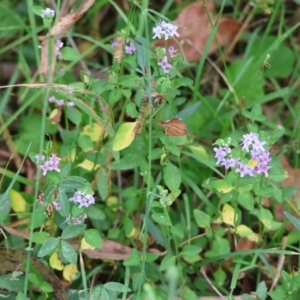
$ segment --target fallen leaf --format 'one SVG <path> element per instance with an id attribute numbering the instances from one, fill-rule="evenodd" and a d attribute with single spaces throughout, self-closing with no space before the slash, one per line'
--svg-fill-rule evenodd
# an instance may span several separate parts
<path id="1" fill-rule="evenodd" d="M 60 106 L 59 108 L 55 108 L 51 113 L 48 119 L 49 119 L 52 124 L 58 124 L 60 122 L 62 113 Z"/>
<path id="2" fill-rule="evenodd" d="M 176 40 L 159 40 L 153 43 L 154 46 L 165 47 L 167 44 L 167 47 L 173 46 L 180 54 L 180 52 L 187 61 L 199 61 L 206 44 L 209 36 L 212 30 L 211 23 L 216 23 L 217 18 L 214 14 L 214 4 L 207 0 L 207 8 L 205 8 L 202 1 L 191 4 L 186 7 L 178 16 L 173 23 L 179 26 L 178 32 L 179 36 Z M 218 27 L 215 38 L 212 43 L 208 52 L 209 54 L 218 49 L 218 45 L 223 46 L 230 42 L 240 30 L 241 24 L 231 18 L 221 18 L 219 21 Z"/>
<path id="3" fill-rule="evenodd" d="M 165 121 L 159 122 L 156 123 L 161 126 L 164 130 L 166 135 L 171 136 L 183 136 L 188 134 L 187 128 L 184 122 L 178 118 L 173 118 L 173 119 Z"/>

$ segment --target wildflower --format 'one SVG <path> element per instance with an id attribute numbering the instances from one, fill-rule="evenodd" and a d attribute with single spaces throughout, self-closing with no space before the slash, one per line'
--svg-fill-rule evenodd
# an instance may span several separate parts
<path id="1" fill-rule="evenodd" d="M 35 156 L 37 166 L 41 161 L 44 161 L 45 157 L 44 155 L 38 154 L 36 155 Z"/>
<path id="2" fill-rule="evenodd" d="M 47 8 L 43 10 L 42 9 L 41 17 L 44 18 L 44 17 L 49 18 L 53 18 L 55 14 L 55 11 L 53 9 Z"/>
<path id="3" fill-rule="evenodd" d="M 68 101 L 66 105 L 68 107 L 74 107 L 75 105 L 73 102 L 69 101 Z"/>
<path id="4" fill-rule="evenodd" d="M 57 209 L 57 211 L 61 210 L 61 204 L 59 202 L 53 201 L 52 203 L 56 211 Z"/>
<path id="5" fill-rule="evenodd" d="M 133 42 L 129 42 L 125 47 L 125 51 L 126 53 L 131 55 L 132 54 L 136 51 L 136 47 L 134 43 Z"/>
<path id="6" fill-rule="evenodd" d="M 264 147 L 266 143 L 264 141 L 260 141 L 257 133 L 244 134 L 241 140 L 241 145 L 242 150 L 246 153 L 246 156 L 250 157 L 248 164 L 243 163 L 240 159 L 236 159 L 231 157 L 231 148 L 228 146 L 220 146 L 213 149 L 215 153 L 215 157 L 217 158 L 217 164 L 223 166 L 227 169 L 236 167 L 235 172 L 240 174 L 241 177 L 244 177 L 245 175 L 254 176 L 258 174 L 262 174 L 266 177 L 268 177 L 268 170 L 272 167 L 267 165 L 271 160 L 270 156 L 270 152 L 265 149 Z"/>
<path id="7" fill-rule="evenodd" d="M 153 39 L 157 38 L 161 39 L 163 35 L 166 41 L 167 40 L 172 37 L 177 36 L 178 38 L 179 34 L 177 32 L 178 28 L 179 27 L 171 23 L 168 23 L 163 20 L 155 26 L 152 30 L 154 34 Z"/>
<path id="8" fill-rule="evenodd" d="M 82 224 L 87 217 L 87 216 L 84 212 L 83 214 L 77 217 L 72 217 L 72 220 L 74 224 Z"/>
<path id="9" fill-rule="evenodd" d="M 85 207 L 89 207 L 90 205 L 95 204 L 95 198 L 90 194 L 85 193 L 87 192 L 81 191 L 75 191 L 74 196 L 68 200 L 71 202 L 75 202 L 73 203 L 79 204 L 79 208 Z"/>
<path id="10" fill-rule="evenodd" d="M 66 85 L 65 87 L 64 85 L 64 89 L 69 93 L 72 94 L 74 90 L 74 88 L 75 87 Z"/>
<path id="11" fill-rule="evenodd" d="M 64 100 L 56 100 L 56 105 L 59 106 L 63 106 L 64 104 Z"/>
<path id="12" fill-rule="evenodd" d="M 57 157 L 57 155 L 56 154 L 52 154 L 50 158 L 41 166 L 41 170 L 43 171 L 43 175 L 44 177 L 47 173 L 47 171 L 53 171 L 60 172 L 59 165 L 61 158 Z"/>
<path id="13" fill-rule="evenodd" d="M 172 65 L 168 63 L 167 58 L 167 56 L 164 56 L 161 62 L 158 63 L 158 65 L 159 65 L 163 68 L 164 72 L 165 73 L 169 73 L 170 71 L 173 67 Z"/>
<path id="14" fill-rule="evenodd" d="M 111 44 L 111 48 L 113 48 L 113 49 L 117 47 L 120 43 L 121 42 L 117 39 L 114 39 L 112 43 Z"/>
<path id="15" fill-rule="evenodd" d="M 168 49 L 168 51 L 169 55 L 173 56 L 177 51 L 173 46 L 170 46 Z"/>
<path id="16" fill-rule="evenodd" d="M 52 97 L 49 97 L 48 101 L 51 103 L 56 102 L 56 100 L 55 96 L 50 96 Z"/>
<path id="17" fill-rule="evenodd" d="M 56 43 L 55 54 L 56 56 L 60 56 L 62 55 L 60 49 L 63 47 L 64 43 L 59 40 L 57 40 Z"/>

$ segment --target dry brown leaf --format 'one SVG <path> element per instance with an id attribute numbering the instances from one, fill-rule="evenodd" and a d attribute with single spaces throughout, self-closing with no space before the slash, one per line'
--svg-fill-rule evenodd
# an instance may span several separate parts
<path id="1" fill-rule="evenodd" d="M 180 52 L 187 61 L 199 61 L 212 29 L 210 21 L 214 24 L 217 20 L 217 17 L 213 15 L 214 8 L 214 4 L 208 1 L 206 10 L 202 2 L 197 2 L 190 5 L 183 10 L 174 21 L 175 24 L 179 26 L 178 32 L 179 36 L 177 41 L 173 40 L 166 41 L 162 40 L 155 41 L 153 45 L 163 47 L 167 44 L 168 47 L 172 46 Z M 223 46 L 230 42 L 240 30 L 241 24 L 235 20 L 230 18 L 220 18 L 219 24 L 216 35 L 216 37 L 212 43 L 208 53 L 214 52 L 218 47 L 218 45 Z M 208 12 L 210 16 L 208 18 Z"/>
<path id="2" fill-rule="evenodd" d="M 171 136 L 182 136 L 187 135 L 188 131 L 187 132 L 187 128 L 184 122 L 178 118 L 173 118 L 173 119 L 165 121 L 159 122 L 156 123 L 161 126 L 164 130 L 166 135 Z"/>
<path id="3" fill-rule="evenodd" d="M 56 60 L 55 51 L 53 51 L 51 59 L 49 59 L 49 52 L 48 54 L 49 44 L 48 44 L 51 39 L 53 44 L 55 42 L 49 37 L 53 36 L 57 36 L 65 34 L 83 15 L 93 4 L 95 0 L 85 0 L 83 5 L 74 13 L 68 14 L 59 18 L 58 22 L 55 23 L 51 29 L 48 35 L 46 36 L 41 45 L 41 55 L 40 74 L 45 74 L 51 75 L 54 71 Z M 49 61 L 50 63 L 51 70 L 48 70 Z M 54 49 L 54 45 L 52 45 L 52 49 Z"/>

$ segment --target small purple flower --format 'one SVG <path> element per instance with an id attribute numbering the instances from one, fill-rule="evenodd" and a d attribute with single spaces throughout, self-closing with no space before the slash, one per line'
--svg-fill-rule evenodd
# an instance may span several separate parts
<path id="1" fill-rule="evenodd" d="M 74 196 L 71 198 L 69 198 L 69 201 L 74 203 L 79 204 L 79 208 L 85 207 L 89 207 L 90 205 L 95 204 L 95 198 L 90 194 L 86 194 L 86 192 L 81 191 L 77 190 L 79 191 L 75 191 Z"/>
<path id="2" fill-rule="evenodd" d="M 213 149 L 216 154 L 215 155 L 216 159 L 217 157 L 217 164 L 219 164 L 224 161 L 225 158 L 227 154 L 227 152 L 224 146 L 223 148 L 221 147 L 218 148 L 216 147 Z"/>
<path id="3" fill-rule="evenodd" d="M 50 96 L 52 97 L 49 97 L 48 101 L 51 103 L 54 103 L 56 100 L 55 96 Z"/>
<path id="4" fill-rule="evenodd" d="M 53 9 L 47 8 L 43 10 L 42 9 L 41 17 L 44 18 L 44 17 L 47 18 L 53 18 L 55 14 L 55 11 Z"/>
<path id="5" fill-rule="evenodd" d="M 173 46 L 170 46 L 168 49 L 168 51 L 169 55 L 173 56 L 177 51 Z"/>
<path id="6" fill-rule="evenodd" d="M 168 63 L 167 56 L 164 56 L 161 62 L 158 62 L 158 66 L 159 64 L 163 69 L 164 73 L 169 73 L 173 67 L 172 65 Z"/>
<path id="7" fill-rule="evenodd" d="M 67 108 L 68 107 L 74 107 L 75 105 L 73 102 L 69 101 L 66 103 Z"/>
<path id="8" fill-rule="evenodd" d="M 133 42 L 129 42 L 125 47 L 125 51 L 126 53 L 131 55 L 136 51 L 136 47 L 134 43 Z"/>
<path id="9" fill-rule="evenodd" d="M 41 161 L 44 161 L 45 157 L 44 155 L 38 154 L 36 155 L 35 156 L 37 166 Z"/>
<path id="10" fill-rule="evenodd" d="M 55 52 L 56 56 L 60 56 L 62 55 L 60 49 L 63 47 L 64 43 L 59 40 L 56 40 L 56 45 Z"/>
<path id="11" fill-rule="evenodd" d="M 82 224 L 87 217 L 88 216 L 84 213 L 78 217 L 72 217 L 72 220 L 74 224 Z"/>
<path id="12" fill-rule="evenodd" d="M 59 202 L 53 201 L 52 203 L 56 211 L 57 209 L 57 211 L 61 210 L 61 204 Z"/>
<path id="13" fill-rule="evenodd" d="M 59 106 L 63 106 L 64 104 L 64 100 L 56 100 L 56 105 Z"/>
<path id="14" fill-rule="evenodd" d="M 61 158 L 57 157 L 57 155 L 56 154 L 52 154 L 50 158 L 41 166 L 41 169 L 43 173 L 43 177 L 44 176 L 46 175 L 48 171 L 53 171 L 60 172 L 59 165 Z"/>
<path id="15" fill-rule="evenodd" d="M 112 43 L 111 42 L 111 46 L 113 49 L 117 47 L 120 43 L 121 42 L 117 39 L 114 39 Z"/>
<path id="16" fill-rule="evenodd" d="M 167 40 L 175 36 L 179 36 L 178 32 L 177 34 L 178 26 L 175 25 L 171 23 L 167 23 L 167 22 L 163 20 L 155 26 L 152 30 L 154 34 L 153 39 L 157 38 L 161 39 L 163 35 L 166 41 Z"/>

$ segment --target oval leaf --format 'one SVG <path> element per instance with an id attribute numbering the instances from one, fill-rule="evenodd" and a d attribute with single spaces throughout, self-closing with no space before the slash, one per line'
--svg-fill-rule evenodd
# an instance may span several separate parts
<path id="1" fill-rule="evenodd" d="M 135 137 L 136 131 L 136 127 L 138 122 L 129 122 L 121 125 L 116 134 L 113 145 L 113 151 L 119 151 L 124 149 L 128 147 L 133 141 Z"/>

